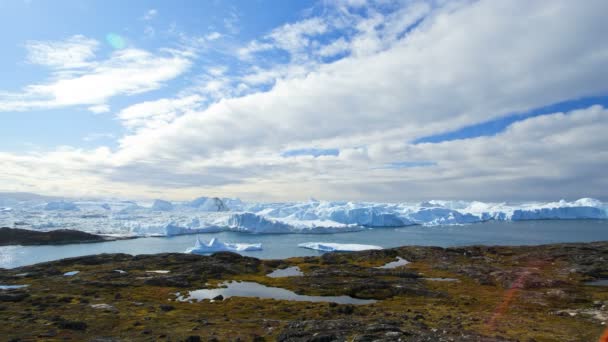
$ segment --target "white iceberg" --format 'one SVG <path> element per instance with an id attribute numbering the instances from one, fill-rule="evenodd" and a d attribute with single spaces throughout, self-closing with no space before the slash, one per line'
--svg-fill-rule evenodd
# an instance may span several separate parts
<path id="1" fill-rule="evenodd" d="M 430 226 L 470 224 L 492 220 L 498 221 L 546 220 L 608 219 L 608 204 L 591 198 L 584 198 L 574 201 L 532 202 L 510 203 L 506 202 L 452 201 L 433 200 L 414 203 L 392 203 L 325 201 L 312 200 L 304 202 L 262 203 L 246 202 L 236 199 L 202 197 L 190 202 L 174 203 L 159 200 L 153 203 L 128 201 L 111 198 L 92 199 L 73 201 L 54 199 L 14 201 L 7 203 L 0 202 L 0 226 L 12 226 L 17 223 L 39 230 L 74 229 L 115 236 L 167 236 L 230 231 L 257 234 L 296 233 L 335 233 L 359 231 L 364 229 L 416 225 Z"/>
<path id="2" fill-rule="evenodd" d="M 174 208 L 172 203 L 164 200 L 156 199 L 153 203 L 151 209 L 151 210 L 160 211 L 170 211 Z"/>
<path id="3" fill-rule="evenodd" d="M 205 254 L 224 251 L 236 252 L 251 251 L 262 251 L 262 244 L 260 243 L 253 244 L 235 243 L 225 243 L 220 241 L 216 238 L 212 238 L 208 243 L 202 242 L 198 236 L 194 247 L 186 250 L 186 253 L 201 254 Z"/>
<path id="4" fill-rule="evenodd" d="M 73 211 L 77 211 L 80 209 L 74 203 L 65 201 L 57 201 L 55 202 L 50 202 L 45 205 L 44 209 L 50 211 L 56 210 Z"/>
<path id="5" fill-rule="evenodd" d="M 222 200 L 216 197 L 211 198 L 205 197 L 200 197 L 190 202 L 186 205 L 198 209 L 202 211 L 213 212 L 217 212 L 228 211 L 230 210 Z"/>
<path id="6" fill-rule="evenodd" d="M 328 252 L 339 251 L 352 251 L 375 250 L 379 250 L 384 248 L 379 246 L 374 245 L 356 244 L 329 243 L 327 242 L 308 242 L 298 244 L 298 247 L 316 250 Z"/>

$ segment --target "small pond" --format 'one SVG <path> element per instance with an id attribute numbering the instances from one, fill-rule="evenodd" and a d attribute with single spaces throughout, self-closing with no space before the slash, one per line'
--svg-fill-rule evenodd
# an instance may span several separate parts
<path id="1" fill-rule="evenodd" d="M 5 290 L 18 289 L 27 287 L 30 285 L 0 285 L 0 290 Z"/>
<path id="2" fill-rule="evenodd" d="M 454 278 L 422 278 L 423 280 L 432 281 L 449 282 L 459 282 L 459 280 Z"/>
<path id="3" fill-rule="evenodd" d="M 270 287 L 254 282 L 243 282 L 231 281 L 222 283 L 221 288 L 209 289 L 202 289 L 189 292 L 188 296 L 178 295 L 177 301 L 200 301 L 206 299 L 213 299 L 220 295 L 224 298 L 237 297 L 252 297 L 273 299 L 282 300 L 317 302 L 331 302 L 341 304 L 353 304 L 357 305 L 370 304 L 377 302 L 376 300 L 355 298 L 348 296 L 317 296 L 299 295 L 292 291 L 286 289 L 275 287 Z"/>
<path id="4" fill-rule="evenodd" d="M 377 267 L 375 268 L 382 269 L 392 269 L 409 264 L 409 261 L 400 257 L 397 257 L 397 260 L 395 261 L 390 262 L 382 266 Z"/>
<path id="5" fill-rule="evenodd" d="M 608 286 L 608 279 L 601 279 L 593 281 L 585 282 L 585 285 L 594 286 Z"/>
<path id="6" fill-rule="evenodd" d="M 300 277 L 304 275 L 304 274 L 297 265 L 292 267 L 288 267 L 283 269 L 278 269 L 266 275 L 269 277 L 273 278 L 292 277 Z"/>

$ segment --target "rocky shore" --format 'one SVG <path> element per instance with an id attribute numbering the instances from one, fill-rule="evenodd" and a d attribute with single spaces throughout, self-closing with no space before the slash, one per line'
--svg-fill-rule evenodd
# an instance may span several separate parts
<path id="1" fill-rule="evenodd" d="M 225 252 L 207 256 L 180 254 L 139 255 L 107 254 L 67 259 L 8 270 L 0 268 L 0 335 L 6 341 L 57 340 L 92 341 L 226 341 L 573 341 L 598 341 L 608 322 L 608 286 L 586 286 L 586 282 L 608 278 L 608 242 L 583 244 L 561 244 L 519 247 L 497 247 L 479 246 L 448 248 L 410 246 L 392 249 L 345 253 L 330 253 L 317 257 L 305 257 L 280 260 L 260 260 Z M 362 305 L 218 296 L 212 300 L 178 301 L 178 296 L 197 289 L 213 288 L 228 280 L 248 281 L 312 296 L 348 296 L 361 299 L 376 299 L 375 303 Z M 297 266 L 304 275 L 273 278 L 266 275 L 277 269 Z M 396 268 L 378 268 L 398 257 L 410 262 Z"/>

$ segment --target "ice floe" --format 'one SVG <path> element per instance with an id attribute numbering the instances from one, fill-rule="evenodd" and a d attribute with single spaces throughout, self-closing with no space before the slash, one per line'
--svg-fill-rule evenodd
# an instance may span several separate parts
<path id="1" fill-rule="evenodd" d="M 195 246 L 186 250 L 186 253 L 200 254 L 204 254 L 225 251 L 237 252 L 250 251 L 258 251 L 262 250 L 262 244 L 260 243 L 253 244 L 237 243 L 226 243 L 222 242 L 216 238 L 212 238 L 208 243 L 201 241 L 199 237 L 197 237 Z"/>
<path id="2" fill-rule="evenodd" d="M 317 242 L 298 243 L 298 247 L 328 252 L 337 251 L 352 251 L 375 250 L 379 250 L 384 248 L 379 246 L 362 244 L 345 244 L 339 243 Z"/>

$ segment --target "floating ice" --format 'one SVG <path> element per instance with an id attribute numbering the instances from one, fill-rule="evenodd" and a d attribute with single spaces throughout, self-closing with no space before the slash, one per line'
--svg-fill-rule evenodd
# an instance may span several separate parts
<path id="1" fill-rule="evenodd" d="M 198 236 L 194 247 L 187 250 L 186 249 L 186 253 L 203 254 L 218 252 L 223 251 L 239 252 L 248 251 L 258 251 L 262 250 L 262 243 L 253 244 L 233 243 L 226 243 L 222 242 L 215 238 L 213 238 L 207 243 L 201 241 Z"/>
<path id="2" fill-rule="evenodd" d="M 472 201 L 442 201 L 434 200 L 417 203 L 334 202 L 313 200 L 304 202 L 264 203 L 249 203 L 236 199 L 201 197 L 190 202 L 174 203 L 158 200 L 152 204 L 112 199 L 106 199 L 79 201 L 0 198 L 0 226 L 19 226 L 24 228 L 41 230 L 64 229 L 74 229 L 117 236 L 164 236 L 231 231 L 259 234 L 292 233 L 334 233 L 360 231 L 364 229 L 413 225 L 435 226 L 439 225 L 468 224 L 490 220 L 509 221 L 551 219 L 608 219 L 607 204 L 591 198 L 584 198 L 570 202 L 562 200 L 557 202 L 495 203 Z"/>
<path id="3" fill-rule="evenodd" d="M 357 244 L 345 244 L 337 243 L 315 242 L 310 242 L 306 243 L 302 243 L 298 244 L 298 247 L 306 248 L 311 249 L 328 252 L 337 251 L 353 251 L 374 250 L 378 250 L 383 249 L 382 247 L 373 245 Z"/>
<path id="4" fill-rule="evenodd" d="M 79 209 L 74 203 L 65 201 L 58 201 L 56 202 L 50 202 L 45 205 L 44 209 L 49 211 L 54 210 L 76 211 L 80 210 Z"/>

